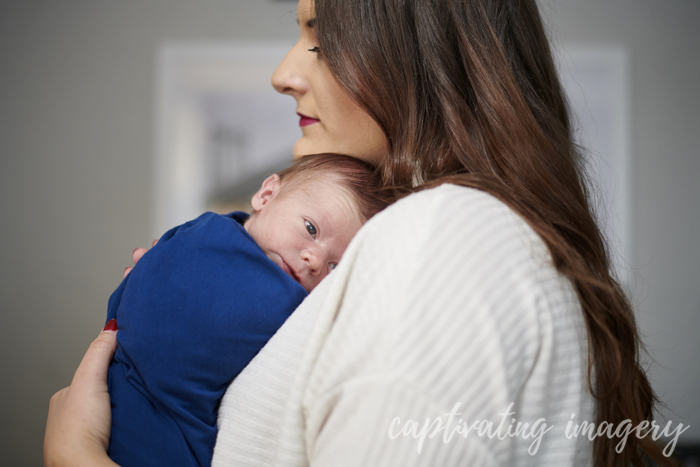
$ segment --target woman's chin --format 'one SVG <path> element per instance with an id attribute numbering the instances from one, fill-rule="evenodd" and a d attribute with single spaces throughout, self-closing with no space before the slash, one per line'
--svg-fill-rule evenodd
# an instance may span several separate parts
<path id="1" fill-rule="evenodd" d="M 336 152 L 329 148 L 325 145 L 318 144 L 311 139 L 307 136 L 302 136 L 295 144 L 292 151 L 293 159 L 296 160 L 306 155 Z"/>
<path id="2" fill-rule="evenodd" d="M 387 151 L 385 144 L 368 145 L 362 140 L 356 145 L 335 145 L 324 142 L 317 141 L 307 136 L 302 136 L 295 144 L 292 151 L 293 159 L 296 160 L 306 155 L 314 154 L 331 153 L 343 154 L 357 158 L 373 164 L 378 164 L 382 157 Z"/>

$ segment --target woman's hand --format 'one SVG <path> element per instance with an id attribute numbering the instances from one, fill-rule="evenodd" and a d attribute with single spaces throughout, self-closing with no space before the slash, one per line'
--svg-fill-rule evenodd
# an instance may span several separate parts
<path id="1" fill-rule="evenodd" d="M 135 265 L 140 259 L 149 249 L 143 248 L 135 248 L 132 253 L 132 259 Z M 123 277 L 125 278 L 131 271 L 134 267 L 125 267 Z M 158 243 L 157 239 L 152 242 L 152 247 Z"/>
<path id="2" fill-rule="evenodd" d="M 115 466 L 106 453 L 109 445 L 111 425 L 111 414 L 110 399 L 106 382 L 109 364 L 117 346 L 116 337 L 116 320 L 111 320 L 90 346 L 75 374 L 70 386 L 59 391 L 51 398 L 46 428 L 44 447 L 44 462 L 46 467 L 61 466 Z"/>

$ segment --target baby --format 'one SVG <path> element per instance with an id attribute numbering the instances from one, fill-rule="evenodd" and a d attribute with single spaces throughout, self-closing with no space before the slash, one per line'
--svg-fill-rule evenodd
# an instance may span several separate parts
<path id="1" fill-rule="evenodd" d="M 118 347 L 109 371 L 109 388 L 112 404 L 112 431 L 109 454 L 121 466 L 209 466 L 217 433 L 216 420 L 218 404 L 231 380 L 249 363 L 311 290 L 335 268 L 351 239 L 364 222 L 387 205 L 378 195 L 379 182 L 370 166 L 352 157 L 330 154 L 306 156 L 285 171 L 268 177 L 252 199 L 253 215 L 237 212 L 224 216 L 209 212 L 164 234 L 155 247 L 142 258 L 109 299 L 108 319 L 118 319 Z"/>

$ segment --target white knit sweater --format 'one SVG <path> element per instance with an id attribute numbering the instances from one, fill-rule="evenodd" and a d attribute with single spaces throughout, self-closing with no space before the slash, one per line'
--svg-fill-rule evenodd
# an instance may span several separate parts
<path id="1" fill-rule="evenodd" d="M 508 207 L 490 195 L 472 189 L 447 185 L 407 197 L 370 220 L 353 239 L 337 269 L 309 296 L 229 388 L 219 410 L 219 430 L 213 466 L 255 465 L 316 466 L 589 465 L 590 443 L 582 438 L 568 439 L 563 432 L 568 422 L 593 421 L 593 403 L 586 384 L 586 336 L 580 306 L 570 282 L 555 271 L 545 245 L 526 223 Z M 514 434 L 518 423 L 529 423 L 529 428 Z M 465 425 L 473 430 L 454 430 Z"/>

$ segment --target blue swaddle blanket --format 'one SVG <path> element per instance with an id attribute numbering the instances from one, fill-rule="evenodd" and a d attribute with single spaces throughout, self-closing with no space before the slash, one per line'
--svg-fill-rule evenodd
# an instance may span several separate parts
<path id="1" fill-rule="evenodd" d="M 110 367 L 108 382 L 112 405 L 112 432 L 108 455 L 121 466 L 210 466 L 217 430 L 216 422 L 218 405 L 231 380 L 247 365 L 307 295 L 303 288 L 265 255 L 243 227 L 248 214 L 234 213 L 224 216 L 207 212 L 197 219 L 170 230 L 159 241 L 139 262 L 110 297 L 107 320 L 116 318 L 118 323 L 118 347 Z"/>

